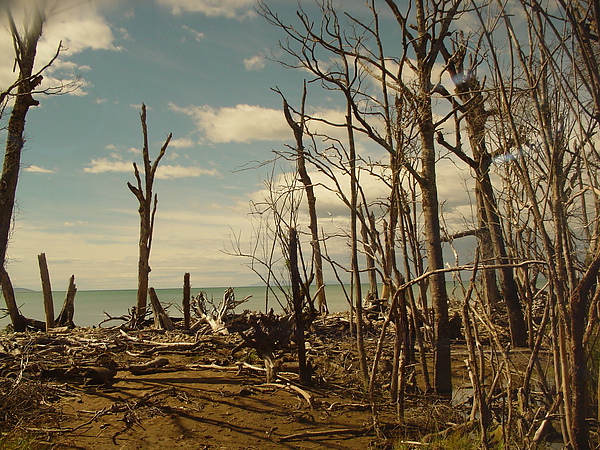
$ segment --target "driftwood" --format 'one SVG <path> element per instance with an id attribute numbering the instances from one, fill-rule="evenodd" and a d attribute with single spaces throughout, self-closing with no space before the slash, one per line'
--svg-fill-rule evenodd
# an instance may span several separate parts
<path id="1" fill-rule="evenodd" d="M 275 315 L 272 310 L 267 314 L 248 312 L 237 320 L 232 328 L 238 331 L 244 342 L 231 352 L 233 353 L 243 347 L 249 347 L 254 348 L 263 360 L 265 365 L 267 382 L 274 382 L 277 376 L 278 367 L 276 363 L 276 351 L 289 347 L 293 329 L 291 325 L 292 317 Z"/>
<path id="2" fill-rule="evenodd" d="M 159 357 L 152 360 L 142 364 L 138 364 L 130 365 L 127 369 L 134 375 L 139 375 L 155 373 L 163 371 L 159 369 L 169 365 L 169 360 L 163 357 Z"/>
<path id="3" fill-rule="evenodd" d="M 227 288 L 219 305 L 215 305 L 213 301 L 209 300 L 205 292 L 199 292 L 197 296 L 191 301 L 191 307 L 197 317 L 197 322 L 190 328 L 194 331 L 199 331 L 202 325 L 208 324 L 212 333 L 224 335 L 229 334 L 229 326 L 232 319 L 235 308 L 240 305 L 246 302 L 252 296 L 248 296 L 241 300 L 235 300 L 234 288 Z"/>
<path id="4" fill-rule="evenodd" d="M 284 442 L 299 439 L 314 437 L 323 437 L 337 435 L 364 435 L 372 432 L 374 427 L 370 426 L 357 429 L 353 428 L 332 429 L 328 430 L 308 431 L 285 436 L 279 439 L 280 442 Z"/>
<path id="5" fill-rule="evenodd" d="M 276 383 L 266 383 L 261 386 L 268 387 L 273 387 L 287 390 L 291 390 L 295 392 L 305 399 L 311 409 L 315 409 L 316 405 L 314 400 L 311 394 L 305 390 L 293 384 L 289 383 L 284 384 Z"/>

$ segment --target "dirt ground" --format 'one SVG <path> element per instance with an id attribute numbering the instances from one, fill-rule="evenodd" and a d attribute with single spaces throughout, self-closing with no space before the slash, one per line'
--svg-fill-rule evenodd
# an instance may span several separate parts
<path id="1" fill-rule="evenodd" d="M 440 402 L 438 408 L 417 392 L 407 397 L 407 418 L 399 426 L 394 405 L 386 398 L 385 379 L 391 357 L 388 346 L 382 364 L 384 387 L 378 410 L 379 436 L 372 429 L 372 412 L 358 376 L 358 360 L 354 350 L 355 345 L 344 320 L 340 319 L 311 336 L 308 345 L 309 359 L 314 366 L 314 385 L 310 387 L 299 386 L 294 371 L 294 355 L 286 351 L 279 354 L 281 379 L 267 384 L 265 374 L 255 369 L 262 363 L 252 348 L 233 349 L 237 342 L 234 336 L 219 338 L 153 331 L 123 333 L 117 330 L 77 329 L 8 337 L 4 336 L 0 343 L 0 366 L 7 377 L 10 354 L 28 360 L 21 384 L 26 387 L 25 380 L 41 380 L 30 397 L 41 396 L 39 412 L 32 406 L 31 413 L 18 420 L 17 429 L 35 437 L 33 448 L 70 449 L 195 449 L 392 449 L 398 440 L 437 431 L 440 423 L 444 424 L 458 414 L 457 410 Z M 91 377 L 97 366 L 108 358 L 118 370 L 103 382 Z M 152 373 L 134 374 L 130 367 L 158 359 L 162 359 L 161 366 Z M 372 348 L 377 340 L 375 334 L 367 337 L 367 346 Z M 5 397 L 4 402 L 17 402 L 16 398 Z"/>

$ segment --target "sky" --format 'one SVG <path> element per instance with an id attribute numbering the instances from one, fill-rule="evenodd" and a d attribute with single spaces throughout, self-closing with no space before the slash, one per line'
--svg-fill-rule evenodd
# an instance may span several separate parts
<path id="1" fill-rule="evenodd" d="M 110 289 L 134 289 L 137 284 L 138 201 L 125 185 L 134 181 L 132 162 L 141 162 L 142 133 L 140 123 L 140 104 L 147 104 L 151 155 L 156 155 L 170 132 L 174 136 L 160 165 L 154 187 L 159 199 L 151 259 L 150 285 L 159 288 L 181 287 L 184 272 L 190 272 L 193 287 L 247 286 L 260 281 L 243 258 L 230 256 L 232 235 L 240 238 L 244 248 L 251 248 L 253 224 L 249 204 L 259 199 L 270 168 L 248 169 L 294 142 L 283 117 L 280 96 L 271 89 L 277 87 L 294 103 L 298 103 L 306 73 L 286 68 L 267 57 L 280 54 L 278 44 L 283 33 L 255 12 L 255 0 L 58 0 L 59 7 L 49 16 L 37 54 L 38 67 L 49 61 L 61 41 L 64 47 L 57 61 L 47 70 L 43 87 L 51 87 L 77 79 L 79 89 L 62 95 L 37 95 L 40 105 L 31 109 L 27 118 L 25 148 L 17 194 L 18 202 L 7 267 L 15 287 L 40 289 L 37 254 L 46 253 L 54 289 L 64 289 L 73 273 L 79 290 Z M 473 213 L 456 188 L 466 176 L 455 169 L 441 173 L 440 198 L 463 218 Z M 14 82 L 11 40 L 5 27 L 0 30 L 0 89 Z M 311 96 L 314 107 L 332 115 L 343 115 L 343 110 L 330 95 Z M 319 198 L 322 216 L 333 222 L 340 208 L 333 194 L 323 192 Z M 270 8 L 292 16 L 298 3 L 287 0 L 266 0 Z M 364 0 L 343 0 L 346 9 L 360 11 Z M 332 252 L 347 252 L 345 242 Z M 340 224 L 347 220 L 347 212 L 339 213 Z M 2 143 L 6 132 L 0 132 Z"/>

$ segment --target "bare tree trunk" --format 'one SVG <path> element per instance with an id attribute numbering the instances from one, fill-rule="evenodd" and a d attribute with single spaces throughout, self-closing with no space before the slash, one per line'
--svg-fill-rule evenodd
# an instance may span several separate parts
<path id="1" fill-rule="evenodd" d="M 304 332 L 303 301 L 303 297 L 301 291 L 301 284 L 300 275 L 298 269 L 298 239 L 296 230 L 291 227 L 289 237 L 289 252 L 290 270 L 295 322 L 295 332 L 298 358 L 300 383 L 308 386 L 311 382 L 311 374 L 306 359 L 306 352 Z"/>
<path id="2" fill-rule="evenodd" d="M 154 323 L 156 329 L 163 329 L 169 331 L 174 330 L 174 325 L 172 321 L 162 306 L 154 288 L 150 287 L 149 290 L 149 295 L 154 315 Z"/>
<path id="3" fill-rule="evenodd" d="M 15 57 L 19 71 L 17 92 L 8 125 L 6 145 L 2 174 L 0 178 L 0 265 L 2 269 L 1 278 L 5 302 L 15 330 L 22 332 L 23 326 L 14 295 L 11 282 L 5 267 L 7 250 L 12 223 L 20 166 L 21 156 L 25 140 L 24 135 L 26 117 L 30 107 L 36 106 L 40 103 L 32 97 L 32 91 L 43 81 L 41 76 L 33 76 L 33 72 L 38 42 L 41 36 L 45 18 L 40 14 L 35 15 L 26 35 L 21 36 L 8 10 L 11 32 L 16 53 Z"/>
<path id="4" fill-rule="evenodd" d="M 311 243 L 314 267 L 315 271 L 315 278 L 317 293 L 317 305 L 320 313 L 327 313 L 328 310 L 324 286 L 323 269 L 323 260 L 320 245 L 318 229 L 318 219 L 316 207 L 316 197 L 313 184 L 306 167 L 305 147 L 303 141 L 305 122 L 304 110 L 306 98 L 306 82 L 304 85 L 300 118 L 300 122 L 296 123 L 292 117 L 289 104 L 281 92 L 277 91 L 282 97 L 284 114 L 287 122 L 294 134 L 296 145 L 296 160 L 298 175 L 305 189 L 307 201 L 309 218 L 309 227 L 311 235 Z"/>
<path id="5" fill-rule="evenodd" d="M 493 159 L 486 145 L 486 123 L 490 113 L 487 109 L 475 66 L 470 67 L 465 71 L 464 63 L 466 46 L 459 44 L 452 55 L 444 47 L 443 51 L 449 73 L 455 84 L 455 91 L 462 102 L 469 140 L 473 158 L 469 158 L 460 148 L 448 146 L 444 141 L 444 145 L 469 164 L 476 174 L 476 185 L 475 189 L 480 230 L 478 237 L 486 259 L 490 248 L 497 263 L 503 265 L 500 271 L 500 287 L 508 315 L 512 343 L 516 346 L 527 346 L 527 329 L 515 279 L 513 269 L 509 264 L 501 223 L 489 171 Z M 483 273 L 491 306 L 499 300 L 495 278 L 490 270 L 484 268 Z M 443 139 L 440 133 L 438 141 Z"/>
<path id="6" fill-rule="evenodd" d="M 375 253 L 375 246 L 371 242 L 371 238 L 365 221 L 361 227 L 361 233 L 365 255 L 365 261 L 368 279 L 369 281 L 369 291 L 367 294 L 367 299 L 376 300 L 379 298 L 378 291 L 377 274 L 375 268 L 376 268 L 374 255 Z"/>
<path id="7" fill-rule="evenodd" d="M 26 327 L 25 318 L 20 313 L 16 301 L 14 290 L 9 275 L 3 266 L 0 266 L 0 282 L 2 287 L 2 291 L 14 331 L 19 332 L 25 331 Z"/>
<path id="8" fill-rule="evenodd" d="M 143 133 L 143 147 L 142 152 L 144 167 L 144 181 L 143 183 L 136 163 L 133 164 L 137 186 L 127 183 L 128 187 L 138 200 L 139 204 L 140 225 L 138 271 L 138 279 L 137 302 L 135 312 L 136 317 L 132 317 L 132 323 L 138 327 L 145 316 L 148 293 L 150 267 L 149 262 L 154 226 L 155 215 L 158 201 L 155 193 L 153 198 L 153 185 L 156 171 L 173 135 L 169 134 L 156 159 L 153 163 L 150 161 L 146 117 L 146 105 L 142 104 L 141 120 Z"/>
<path id="9" fill-rule="evenodd" d="M 41 253 L 38 257 L 41 279 L 46 322 L 46 331 L 54 327 L 54 308 L 51 284 L 47 262 L 45 254 Z"/>
<path id="10" fill-rule="evenodd" d="M 422 113 L 429 114 L 429 121 L 425 120 L 420 124 L 422 145 L 422 175 L 424 180 L 421 184 L 423 215 L 426 240 L 426 251 L 429 270 L 444 268 L 443 263 L 439 216 L 439 209 L 435 169 L 435 152 L 433 142 L 433 130 L 431 126 L 431 109 L 425 106 Z M 434 381 L 436 392 L 443 394 L 451 394 L 452 390 L 451 369 L 451 360 L 448 309 L 448 299 L 444 274 L 435 274 L 430 277 L 430 287 L 431 299 L 434 311 Z M 428 98 L 423 101 L 430 106 Z"/>
<path id="11" fill-rule="evenodd" d="M 358 183 L 356 161 L 356 150 L 352 125 L 352 110 L 350 98 L 348 96 L 347 113 L 347 126 L 350 154 L 349 158 L 350 170 L 351 203 L 350 210 L 351 214 L 350 223 L 350 235 L 352 284 L 354 296 L 354 303 L 356 318 L 356 329 L 357 347 L 359 358 L 361 372 L 364 384 L 367 384 L 369 379 L 368 368 L 364 343 L 364 327 L 363 322 L 364 318 L 361 281 L 358 259 L 358 232 L 357 228 L 358 216 Z M 346 91 L 347 97 L 350 93 Z"/>
<path id="12" fill-rule="evenodd" d="M 75 275 L 72 275 L 69 281 L 69 285 L 66 294 L 64 302 L 60 312 L 56 319 L 56 324 L 59 326 L 66 326 L 70 328 L 75 328 L 74 319 L 74 301 L 77 290 L 75 283 Z"/>
<path id="13" fill-rule="evenodd" d="M 190 273 L 184 273 L 183 300 L 182 304 L 184 317 L 184 329 L 189 331 L 190 327 L 190 306 L 191 292 L 190 277 Z"/>

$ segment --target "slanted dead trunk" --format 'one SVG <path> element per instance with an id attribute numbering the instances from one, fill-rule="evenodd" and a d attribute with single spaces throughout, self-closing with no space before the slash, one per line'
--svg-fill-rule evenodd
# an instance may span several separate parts
<path id="1" fill-rule="evenodd" d="M 162 306 L 156 293 L 153 287 L 149 287 L 149 295 L 153 311 L 154 319 L 154 324 L 156 329 L 163 329 L 169 331 L 176 329 L 171 319 L 165 310 Z"/>
<path id="2" fill-rule="evenodd" d="M 68 288 L 66 294 L 65 300 L 62 307 L 61 311 L 56 319 L 56 326 L 66 326 L 70 328 L 75 328 L 74 319 L 74 301 L 77 289 L 75 283 L 75 277 L 73 274 L 70 279 Z"/>
<path id="3" fill-rule="evenodd" d="M 305 149 L 303 141 L 305 123 L 304 108 L 306 97 L 306 83 L 303 90 L 302 110 L 300 116 L 300 122 L 296 123 L 292 117 L 290 107 L 282 93 L 284 114 L 287 122 L 294 134 L 296 145 L 296 161 L 299 178 L 305 189 L 308 208 L 309 220 L 309 227 L 311 235 L 311 245 L 313 253 L 313 260 L 317 293 L 317 306 L 320 313 L 327 313 L 328 311 L 324 286 L 323 269 L 323 261 L 318 230 L 318 223 L 316 205 L 317 200 L 311 178 L 306 167 L 306 162 Z"/>

